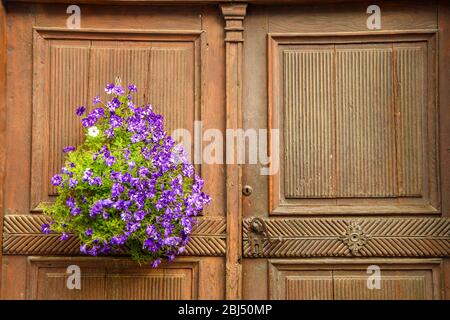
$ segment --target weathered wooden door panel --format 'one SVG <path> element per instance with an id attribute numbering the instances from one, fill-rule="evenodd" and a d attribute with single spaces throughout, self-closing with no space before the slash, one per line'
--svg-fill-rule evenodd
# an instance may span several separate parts
<path id="1" fill-rule="evenodd" d="M 441 260 L 435 259 L 411 260 L 407 262 L 400 260 L 393 260 L 387 264 L 379 260 L 341 260 L 337 259 L 324 261 L 310 259 L 312 260 L 293 260 L 289 261 L 277 260 L 269 261 L 269 294 L 271 299 L 310 300 L 324 299 L 329 300 L 365 300 L 370 299 L 383 300 L 410 299 L 414 300 L 431 299 L 441 299 L 441 293 L 437 286 L 433 286 L 435 281 L 440 282 L 441 266 Z M 379 289 L 368 289 L 367 284 L 367 267 L 376 264 L 383 270 Z"/>
<path id="2" fill-rule="evenodd" d="M 439 99 L 439 82 L 448 82 L 448 74 L 437 66 L 444 62 L 440 57 L 448 46 L 448 36 L 441 34 L 449 22 L 438 12 L 448 10 L 445 6 L 405 2 L 379 4 L 383 21 L 381 30 L 368 30 L 366 24 L 368 3 L 256 7 L 249 7 L 245 20 L 243 124 L 245 130 L 255 128 L 278 130 L 279 135 L 270 135 L 272 158 L 278 153 L 279 170 L 272 176 L 260 176 L 260 166 L 244 165 L 242 183 L 253 187 L 253 194 L 243 198 L 243 251 L 244 261 L 243 298 L 298 299 L 439 299 L 447 297 L 443 292 L 443 280 L 448 272 L 445 257 L 450 256 L 450 206 L 440 198 L 448 197 L 448 169 L 442 164 L 448 161 L 448 152 L 439 152 L 440 143 L 448 143 L 448 138 L 439 142 L 439 133 L 448 130 L 449 124 L 439 117 L 447 117 L 448 100 Z M 367 287 L 369 265 L 378 266 L 381 272 L 381 288 L 372 290 Z"/>
<path id="3" fill-rule="evenodd" d="M 91 99 L 98 94 L 105 98 L 104 85 L 119 76 L 123 84 L 134 83 L 138 86 L 137 103 L 152 103 L 155 111 L 164 115 L 166 130 L 187 129 L 193 137 L 195 121 L 201 121 L 203 129 L 212 128 L 224 131 L 224 40 L 223 21 L 218 7 L 208 6 L 171 7 L 155 6 L 135 7 L 81 5 L 81 29 L 66 28 L 67 5 L 27 4 L 6 4 L 7 14 L 7 118 L 6 170 L 3 226 L 2 297 L 16 299 L 178 299 L 223 298 L 225 277 L 224 259 L 225 251 L 224 178 L 222 165 L 196 165 L 197 169 L 206 181 L 215 181 L 205 187 L 214 200 L 204 213 L 184 256 L 155 270 L 145 266 L 141 267 L 125 258 L 104 258 L 66 257 L 80 255 L 76 239 L 60 242 L 57 235 L 43 236 L 39 226 L 47 220 L 42 214 L 40 204 L 53 200 L 56 194 L 48 179 L 63 166 L 62 147 L 79 143 L 82 138 L 82 130 L 74 111 L 77 106 L 84 105 L 91 109 Z M 66 268 L 72 264 L 80 266 L 82 274 L 82 290 L 69 290 L 66 285 Z"/>

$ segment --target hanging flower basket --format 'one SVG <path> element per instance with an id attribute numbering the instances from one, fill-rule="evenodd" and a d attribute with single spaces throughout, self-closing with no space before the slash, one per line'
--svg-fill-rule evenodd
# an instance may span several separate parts
<path id="1" fill-rule="evenodd" d="M 150 105 L 138 107 L 133 103 L 132 94 L 137 91 L 136 85 L 129 85 L 126 92 L 118 83 L 106 85 L 105 91 L 111 97 L 110 101 L 102 102 L 98 96 L 93 101 L 94 109 L 85 116 L 86 108 L 82 106 L 76 109 L 76 114 L 81 117 L 86 116 L 81 121 L 86 133 L 86 140 L 78 147 L 66 146 L 63 151 L 66 155 L 65 165 L 60 173 L 53 176 L 52 183 L 57 189 L 59 195 L 54 203 L 45 207 L 43 212 L 52 218 L 52 223 L 42 225 L 42 233 L 61 232 L 61 242 L 72 236 L 80 239 L 80 252 L 94 256 L 118 253 L 125 248 L 137 262 L 149 262 L 153 267 L 157 267 L 165 257 L 169 262 L 184 250 L 193 227 L 196 223 L 196 217 L 210 201 L 210 197 L 202 192 L 203 180 L 194 172 L 194 168 L 188 161 L 185 151 L 164 131 L 163 116 L 155 113 Z"/>

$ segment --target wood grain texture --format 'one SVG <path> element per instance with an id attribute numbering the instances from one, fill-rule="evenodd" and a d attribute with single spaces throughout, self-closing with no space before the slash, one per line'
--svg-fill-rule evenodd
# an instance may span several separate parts
<path id="1" fill-rule="evenodd" d="M 367 49 L 359 47 L 338 48 L 336 50 L 336 163 L 337 197 L 387 197 L 396 195 L 395 166 L 395 138 L 393 101 L 392 48 L 373 48 Z"/>
<path id="2" fill-rule="evenodd" d="M 194 110 L 195 100 L 195 76 L 193 62 L 194 58 L 193 53 L 193 48 L 172 48 L 152 48 L 150 62 L 151 78 L 149 82 L 149 98 L 155 108 L 164 115 L 167 122 L 166 128 L 167 132 L 182 128 L 188 129 L 193 133 L 193 122 L 195 118 Z"/>
<path id="3" fill-rule="evenodd" d="M 393 272 L 382 272 L 380 284 L 380 289 L 369 290 L 367 287 L 367 273 L 363 271 L 359 272 L 355 271 L 341 271 L 334 273 L 334 291 L 336 300 L 431 300 L 433 297 L 432 287 L 433 279 L 430 271 L 409 271 L 404 273 L 400 276 Z"/>
<path id="4" fill-rule="evenodd" d="M 439 187 L 437 175 L 436 104 L 432 98 L 437 82 L 433 79 L 436 56 L 433 52 L 436 38 L 435 32 L 425 32 L 376 35 L 274 34 L 269 36 L 268 44 L 269 64 L 269 128 L 281 129 L 283 133 L 279 138 L 280 150 L 280 172 L 269 177 L 269 210 L 272 215 L 301 214 L 312 214 L 439 213 Z"/>
<path id="5" fill-rule="evenodd" d="M 423 57 L 427 54 L 425 48 L 417 46 L 395 48 L 396 83 L 397 87 L 396 111 L 398 116 L 397 125 L 397 137 L 398 141 L 397 146 L 398 180 L 398 195 L 403 196 L 421 196 L 423 192 L 423 177 L 424 141 L 423 137 L 424 133 L 423 129 L 425 121 L 426 113 L 424 113 L 424 106 L 427 100 L 426 84 L 424 82 L 426 78 L 426 63 Z"/>
<path id="6" fill-rule="evenodd" d="M 439 83 L 439 87 L 437 100 L 439 104 L 440 138 L 440 162 L 441 192 L 446 195 L 450 194 L 450 170 L 447 169 L 450 167 L 450 126 L 447 125 L 450 123 L 450 112 L 447 111 L 450 104 L 450 92 L 448 89 L 450 85 L 450 4 L 446 1 L 438 1 L 438 8 L 439 12 L 438 17 L 439 34 L 440 40 L 437 50 L 439 50 L 439 60 L 438 62 L 439 70 L 437 75 Z M 444 275 L 445 299 L 450 300 L 450 259 L 445 261 Z M 450 217 L 450 197 L 442 197 L 443 216 Z"/>
<path id="7" fill-rule="evenodd" d="M 74 112 L 74 108 L 80 105 L 86 105 L 86 100 L 80 100 L 80 97 L 87 97 L 88 93 L 89 83 L 86 78 L 89 68 L 89 48 L 80 46 L 67 47 L 63 46 L 50 46 L 50 59 L 48 69 L 50 73 L 49 78 L 50 83 L 48 120 L 49 132 L 48 170 L 49 174 L 47 180 L 49 196 L 56 195 L 56 189 L 51 183 L 51 176 L 61 171 L 64 164 L 64 155 L 62 151 L 65 146 L 76 146 L 80 144 L 82 140 L 83 128 L 78 118 Z"/>
<path id="8" fill-rule="evenodd" d="M 385 257 L 450 257 L 450 219 L 444 218 L 361 218 L 357 219 L 347 218 L 319 218 L 289 219 L 269 219 L 265 220 L 271 241 L 264 241 L 262 250 L 256 255 L 249 241 L 249 220 L 244 220 L 244 256 L 249 258 L 262 257 L 323 257 L 346 256 Z M 352 244 L 359 242 L 357 250 L 353 250 Z M 356 232 L 354 226 L 358 226 L 360 232 Z M 362 237 L 366 241 L 361 241 Z"/>
<path id="9" fill-rule="evenodd" d="M 93 97 L 100 95 L 104 102 L 108 97 L 103 89 L 106 84 L 111 82 L 117 77 L 121 78 L 122 85 L 126 87 L 129 83 L 133 82 L 138 88 L 138 92 L 133 97 L 137 105 L 141 105 L 145 103 L 145 94 L 148 100 L 149 65 L 151 41 L 134 47 L 132 42 L 122 42 L 118 41 L 114 43 L 96 41 L 91 45 L 90 52 L 90 72 L 83 75 L 89 75 L 88 81 L 90 85 L 89 97 Z"/>
<path id="10" fill-rule="evenodd" d="M 442 298 L 442 291 L 441 278 L 442 260 L 436 259 L 361 259 L 356 262 L 349 259 L 300 259 L 298 260 L 269 260 L 269 298 L 274 299 L 287 299 L 302 300 L 306 299 L 347 300 L 429 300 Z M 367 285 L 369 275 L 366 268 L 374 264 L 380 268 L 380 289 L 369 289 Z"/>
<path id="11" fill-rule="evenodd" d="M 333 51 L 326 49 L 306 50 L 287 50 L 283 51 L 284 62 L 283 66 L 284 106 L 284 140 L 285 167 L 284 178 L 286 198 L 325 198 L 334 196 L 333 181 L 335 177 L 333 165 L 334 161 L 333 157 L 334 145 L 333 140 L 334 130 L 333 107 L 334 103 L 333 90 Z"/>
<path id="12" fill-rule="evenodd" d="M 286 276 L 285 281 L 285 288 L 286 292 L 283 298 L 287 300 L 333 300 L 333 284 L 332 273 L 328 271 L 322 272 L 319 271 L 307 276 L 308 272 L 302 272 L 302 275 L 292 276 Z M 282 287 L 280 287 L 279 291 L 282 291 Z"/>
<path id="13" fill-rule="evenodd" d="M 0 3 L 0 145 L 2 146 L 0 149 L 0 230 L 3 230 L 3 217 L 5 210 L 5 200 L 4 195 L 6 168 L 6 155 L 7 151 L 5 147 L 6 145 L 6 138 L 7 134 L 6 129 L 6 114 L 7 106 L 6 97 L 7 93 L 6 88 L 6 79 L 7 75 L 6 70 L 6 65 L 7 59 L 6 55 L 7 43 L 6 39 L 7 31 L 6 12 L 3 3 Z M 0 299 L 2 295 L 2 277 L 3 275 L 2 268 L 0 268 Z M 2 253 L 0 253 L 0 266 L 3 262 Z M 2 244 L 2 239 L 0 239 L 0 247 Z"/>
<path id="14" fill-rule="evenodd" d="M 243 23 L 246 13 L 247 4 L 224 4 L 220 6 L 225 22 L 225 63 L 226 67 L 225 74 L 226 88 L 225 86 L 226 98 L 226 130 L 230 129 L 234 130 L 242 128 L 242 88 L 243 56 Z M 237 150 L 228 150 L 227 159 L 232 159 L 231 163 L 227 162 L 226 169 L 226 206 L 227 238 L 226 255 L 227 259 L 226 266 L 226 299 L 240 299 L 242 295 L 242 210 L 241 195 L 242 185 L 241 178 L 242 174 L 240 165 L 237 162 Z"/>
<path id="15" fill-rule="evenodd" d="M 160 268 L 154 270 L 148 266 L 136 266 L 132 261 L 121 258 L 104 258 L 100 259 L 78 258 L 72 258 L 68 260 L 56 258 L 29 257 L 28 262 L 28 279 L 30 287 L 28 299 L 73 300 L 84 299 L 133 300 L 164 300 L 197 299 L 199 290 L 199 262 L 195 260 L 187 260 L 177 261 L 171 264 L 162 264 Z M 66 285 L 67 277 L 66 269 L 69 264 L 74 264 L 79 266 L 81 270 L 81 290 L 69 290 Z"/>
<path id="16" fill-rule="evenodd" d="M 366 24 L 367 16 L 366 11 L 370 3 L 364 2 L 358 2 L 350 3 L 346 1 L 334 1 L 333 3 L 327 4 L 315 3 L 315 5 L 302 5 L 270 6 L 269 13 L 267 21 L 269 32 L 291 33 L 296 32 L 304 33 L 317 32 L 319 31 L 330 34 L 336 32 L 352 32 L 356 31 L 365 32 L 372 32 L 375 30 L 368 30 Z M 418 29 L 436 28 L 437 22 L 437 12 L 434 5 L 435 1 L 428 3 L 417 1 L 380 1 L 376 4 L 379 5 L 382 11 L 382 30 L 390 30 L 392 31 Z"/>

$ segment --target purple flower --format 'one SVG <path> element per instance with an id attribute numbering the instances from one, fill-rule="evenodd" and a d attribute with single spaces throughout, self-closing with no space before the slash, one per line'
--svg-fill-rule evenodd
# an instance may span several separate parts
<path id="1" fill-rule="evenodd" d="M 114 137 L 114 128 L 110 128 L 106 129 L 104 133 L 106 134 L 104 135 L 111 139 L 112 138 Z"/>
<path id="2" fill-rule="evenodd" d="M 80 252 L 81 252 L 85 254 L 89 253 L 88 252 L 88 249 L 86 244 L 84 244 L 80 246 Z"/>
<path id="3" fill-rule="evenodd" d="M 126 172 L 127 173 L 122 174 L 121 180 L 123 180 L 121 181 L 127 183 L 131 181 L 132 177 L 130 173 Z"/>
<path id="4" fill-rule="evenodd" d="M 115 157 L 111 156 L 107 157 L 105 157 L 105 162 L 107 166 L 111 167 L 115 162 Z"/>
<path id="5" fill-rule="evenodd" d="M 72 216 L 76 216 L 80 214 L 81 212 L 81 208 L 77 207 L 73 207 L 71 210 L 71 212 L 70 212 Z"/>
<path id="6" fill-rule="evenodd" d="M 123 121 L 122 118 L 114 114 L 111 114 L 110 119 L 110 123 L 112 128 L 117 128 L 121 126 Z"/>
<path id="7" fill-rule="evenodd" d="M 75 150 L 75 147 L 73 146 L 67 146 L 63 148 L 63 153 L 67 153 L 71 152 Z"/>
<path id="8" fill-rule="evenodd" d="M 66 174 L 70 176 L 71 178 L 73 175 L 73 173 L 69 171 L 66 167 L 62 167 L 61 172 L 64 174 Z"/>
<path id="9" fill-rule="evenodd" d="M 62 186 L 59 202 L 67 205 L 62 213 L 70 212 L 70 215 L 58 216 L 55 230 L 64 230 L 59 239 L 64 240 L 69 238 L 69 231 L 77 231 L 81 241 L 80 251 L 93 256 L 110 253 L 117 253 L 123 245 L 131 250 L 132 256 L 136 256 L 137 250 L 142 250 L 145 259 L 151 259 L 151 266 L 155 268 L 159 266 L 163 258 L 173 261 L 177 255 L 184 251 L 190 239 L 190 235 L 197 222 L 196 217 L 211 200 L 203 191 L 204 181 L 195 173 L 194 166 L 190 164 L 186 153 L 165 130 L 163 116 L 155 113 L 150 104 L 138 106 L 132 102 L 132 93 L 138 90 L 133 83 L 124 88 L 110 83 L 105 88 L 105 93 L 113 95 L 103 103 L 98 95 L 92 100 L 93 108 L 81 121 L 86 130 L 88 137 L 78 150 L 87 154 L 85 158 L 75 159 L 75 153 L 67 157 L 74 160 L 61 169 L 61 173 L 52 178 L 52 184 Z M 79 107 L 76 113 L 80 116 L 86 113 L 86 107 Z M 67 153 L 77 150 L 74 146 L 68 146 L 62 150 Z M 42 232 L 50 233 L 50 224 L 42 225 Z M 141 243 L 137 247 L 133 244 L 137 241 Z M 94 239 L 93 228 L 97 232 Z"/>
<path id="10" fill-rule="evenodd" d="M 128 160 L 131 153 L 129 149 L 125 149 L 124 152 L 123 157 L 124 155 L 124 159 Z"/>
<path id="11" fill-rule="evenodd" d="M 90 216 L 93 217 L 94 217 L 102 213 L 103 209 L 103 207 L 101 201 L 97 201 L 96 203 L 91 206 L 90 211 Z"/>
<path id="12" fill-rule="evenodd" d="M 57 174 L 53 176 L 51 180 L 52 185 L 57 186 L 59 186 L 60 185 L 62 181 L 62 177 L 58 174 Z"/>
<path id="13" fill-rule="evenodd" d="M 175 254 L 171 251 L 170 250 L 167 254 L 167 258 L 168 262 L 172 262 L 175 258 Z"/>
<path id="14" fill-rule="evenodd" d="M 177 237 L 168 237 L 163 241 L 164 245 L 173 246 L 177 245 L 180 241 L 181 239 Z"/>
<path id="15" fill-rule="evenodd" d="M 110 112 L 114 112 L 116 109 L 120 107 L 120 102 L 118 98 L 114 97 L 112 100 L 107 103 L 108 109 L 109 107 Z"/>
<path id="16" fill-rule="evenodd" d="M 114 183 L 112 186 L 111 192 L 111 196 L 114 198 L 118 197 L 124 190 L 124 187 L 119 183 Z"/>
<path id="17" fill-rule="evenodd" d="M 156 235 L 157 231 L 154 225 L 148 225 L 146 229 L 146 234 L 150 237 L 154 237 Z"/>
<path id="18" fill-rule="evenodd" d="M 101 102 L 100 97 L 101 96 L 98 96 L 94 97 L 92 104 L 93 102 L 93 105 L 95 105 Z"/>
<path id="19" fill-rule="evenodd" d="M 77 186 L 78 182 L 78 180 L 71 178 L 69 181 L 69 188 L 73 189 L 74 188 Z"/>
<path id="20" fill-rule="evenodd" d="M 120 86 L 115 86 L 113 90 L 114 93 L 118 95 L 123 95 L 125 93 L 124 89 Z"/>
<path id="21" fill-rule="evenodd" d="M 128 211 L 123 211 L 120 216 L 122 217 L 120 218 L 124 221 L 129 221 L 131 218 L 132 217 L 130 212 Z"/>
<path id="22" fill-rule="evenodd" d="M 182 164 L 182 174 L 186 177 L 191 177 L 194 173 L 194 169 L 192 165 L 188 163 L 184 164 Z"/>
<path id="23" fill-rule="evenodd" d="M 100 177 L 97 177 L 93 178 L 88 180 L 90 181 L 88 181 L 90 185 L 97 186 L 103 185 L 102 184 L 102 179 Z"/>
<path id="24" fill-rule="evenodd" d="M 108 199 L 101 200 L 101 202 L 103 206 L 104 207 L 109 208 L 114 204 L 114 200 L 113 202 L 112 200 L 108 198 Z"/>
<path id="25" fill-rule="evenodd" d="M 110 179 L 114 181 L 120 181 L 121 179 L 121 174 L 120 172 L 112 171 L 110 175 Z"/>
<path id="26" fill-rule="evenodd" d="M 105 88 L 105 92 L 108 94 L 111 94 L 113 91 L 114 87 L 115 87 L 113 83 L 108 83 L 110 84 L 107 84 Z"/>
<path id="27" fill-rule="evenodd" d="M 86 229 L 84 233 L 87 237 L 91 237 L 93 233 L 92 227 L 91 229 L 90 226 L 87 230 Z"/>
<path id="28" fill-rule="evenodd" d="M 156 259 L 151 263 L 151 267 L 153 268 L 157 268 L 161 263 L 161 259 Z"/>
<path id="29" fill-rule="evenodd" d="M 134 218 L 136 221 L 140 221 L 143 220 L 146 214 L 147 213 L 143 210 L 139 210 L 134 213 Z"/>
<path id="30" fill-rule="evenodd" d="M 100 118 L 105 116 L 105 112 L 104 108 L 100 107 L 98 107 L 91 111 L 91 112 L 89 116 L 96 119 L 97 121 Z"/>
<path id="31" fill-rule="evenodd" d="M 83 115 L 84 111 L 85 113 L 86 108 L 83 106 L 79 106 L 76 110 L 76 115 L 79 116 Z"/>
<path id="32" fill-rule="evenodd" d="M 138 171 L 139 176 L 144 177 L 146 177 L 150 172 L 148 168 L 144 167 L 140 167 Z"/>
<path id="33" fill-rule="evenodd" d="M 49 234 L 51 232 L 50 225 L 46 223 L 44 223 L 41 227 L 41 229 L 42 233 L 47 234 Z"/>
<path id="34" fill-rule="evenodd" d="M 60 240 L 63 241 L 67 240 L 70 236 L 70 235 L 64 232 L 63 232 L 61 236 L 60 235 Z"/>
<path id="35" fill-rule="evenodd" d="M 83 118 L 82 121 L 82 125 L 87 128 L 90 127 L 92 127 L 97 121 L 97 119 L 95 115 L 90 114 L 87 118 Z"/>
<path id="36" fill-rule="evenodd" d="M 86 181 L 90 179 L 93 174 L 92 170 L 89 168 L 88 168 L 84 171 L 83 176 L 83 181 Z"/>
<path id="37" fill-rule="evenodd" d="M 110 241 L 110 244 L 113 245 L 120 245 L 124 244 L 127 239 L 124 235 L 120 235 L 122 236 L 113 236 Z"/>
<path id="38" fill-rule="evenodd" d="M 74 208 L 76 204 L 76 202 L 74 198 L 73 197 L 69 197 L 66 201 L 66 205 L 70 208 Z"/>
<path id="39" fill-rule="evenodd" d="M 96 245 L 94 246 L 90 249 L 88 250 L 88 254 L 92 256 L 96 256 L 98 255 L 98 251 L 99 247 L 100 246 Z"/>

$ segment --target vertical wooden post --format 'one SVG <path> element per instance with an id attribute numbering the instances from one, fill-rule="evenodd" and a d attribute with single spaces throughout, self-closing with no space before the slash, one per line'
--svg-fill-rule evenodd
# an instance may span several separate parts
<path id="1" fill-rule="evenodd" d="M 450 4 L 444 0 L 438 1 L 438 28 L 439 32 L 438 51 L 439 60 L 437 65 L 439 66 L 438 73 L 438 81 L 439 85 L 438 92 L 438 104 L 440 108 L 439 112 L 440 126 L 440 166 L 441 189 L 442 198 L 441 202 L 442 208 L 442 216 L 450 219 L 450 200 L 448 196 L 450 193 L 450 172 L 448 169 L 450 166 L 450 125 L 450 113 L 449 109 L 450 103 L 450 94 L 448 89 L 450 84 Z M 444 259 L 444 295 L 442 298 L 448 300 L 450 299 L 450 259 Z"/>
<path id="2" fill-rule="evenodd" d="M 242 96 L 242 76 L 243 44 L 243 21 L 246 14 L 246 10 L 247 4 L 222 4 L 221 9 L 225 20 L 226 64 L 226 130 L 233 130 L 242 128 L 241 114 Z M 227 163 L 226 168 L 226 197 L 227 239 L 226 262 L 226 299 L 241 299 L 242 295 L 242 260 L 242 239 L 241 230 L 242 226 L 241 185 L 241 168 L 237 161 L 236 152 L 236 148 L 232 148 L 234 163 Z M 227 148 L 227 153 L 232 151 Z M 231 159 L 228 154 L 226 159 Z"/>
<path id="3" fill-rule="evenodd" d="M 5 163 L 6 149 L 6 48 L 7 44 L 6 39 L 6 29 L 7 25 L 6 20 L 6 12 L 2 1 L 0 1 L 0 248 L 2 248 L 3 228 L 4 202 Z M 0 298 L 1 300 L 2 284 L 2 271 L 3 267 L 2 250 L 0 250 Z"/>

